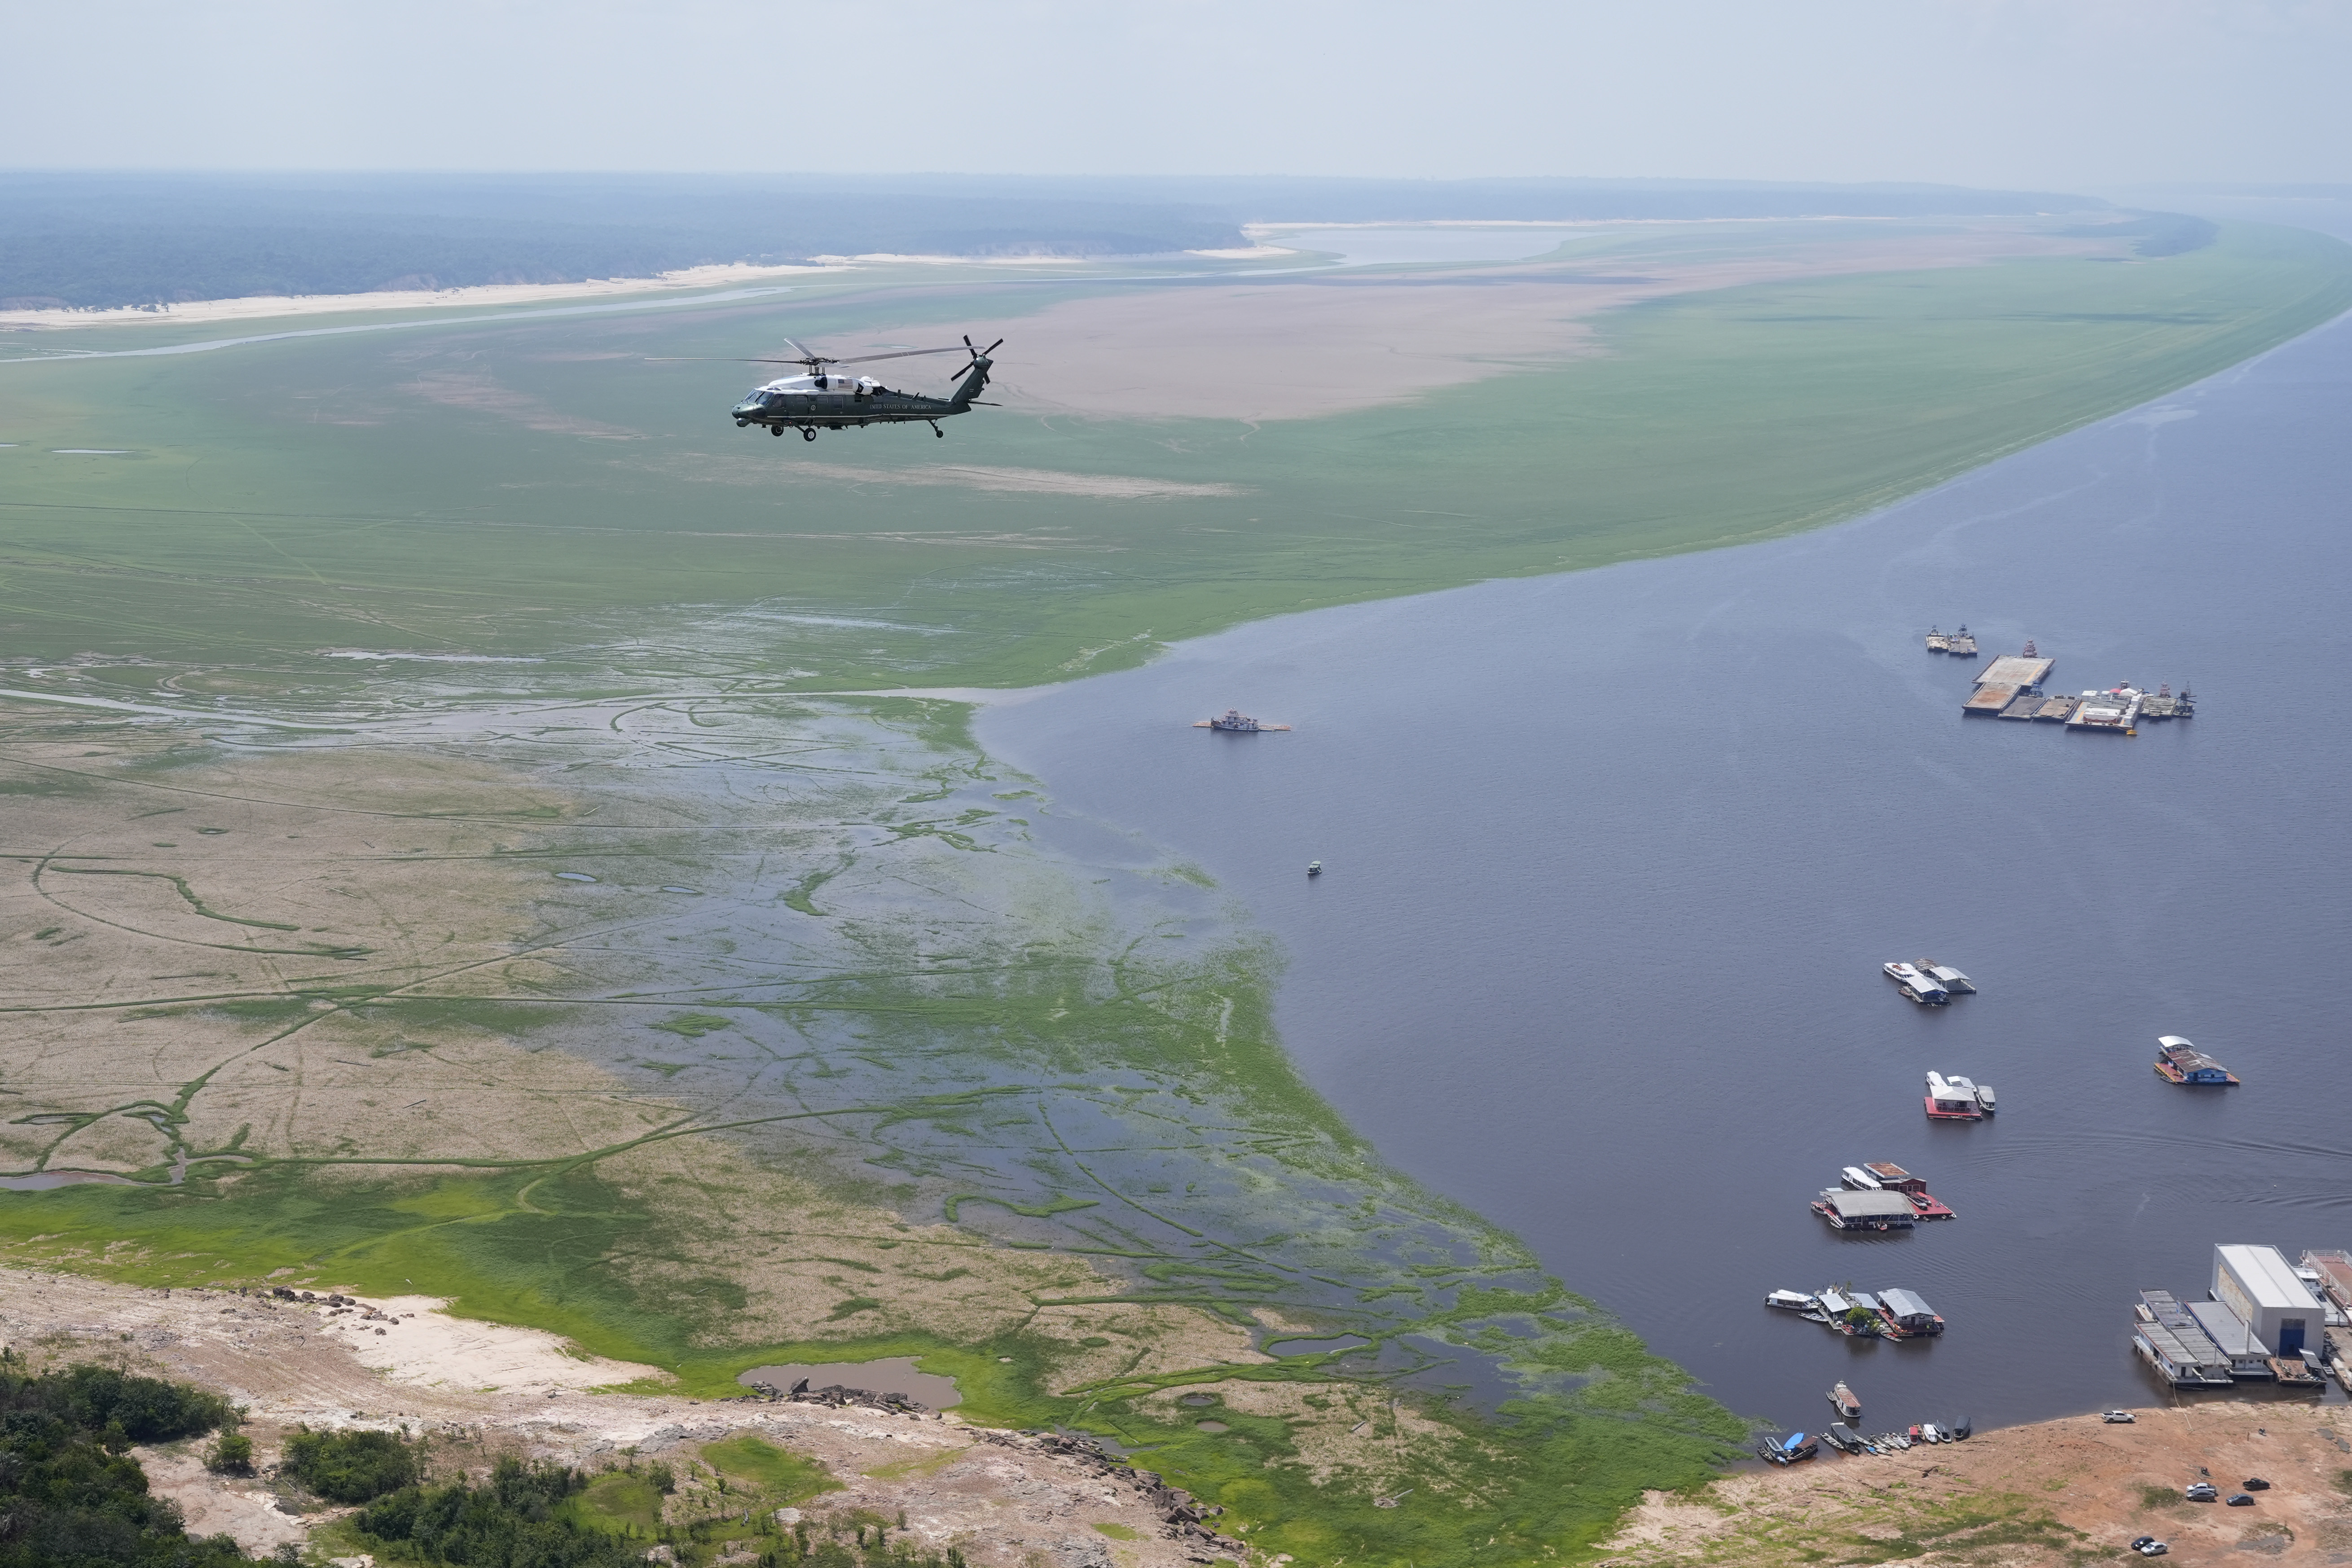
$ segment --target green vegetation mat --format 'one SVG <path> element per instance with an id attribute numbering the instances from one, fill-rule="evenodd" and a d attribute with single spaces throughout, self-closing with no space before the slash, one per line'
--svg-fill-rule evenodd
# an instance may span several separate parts
<path id="1" fill-rule="evenodd" d="M 1599 322 L 1608 353 L 1336 416 L 1256 426 L 1208 420 L 1097 421 L 976 411 L 939 445 L 919 426 L 831 434 L 805 452 L 730 426 L 725 414 L 754 367 L 644 364 L 641 355 L 771 353 L 781 332 L 849 345 L 905 315 L 1007 334 L 1006 374 L 1018 374 L 1021 314 L 1110 286 L 1075 283 L 887 290 L 814 282 L 774 301 L 310 338 L 184 355 L 0 366 L 1 510 L 0 627 L 19 654 L 291 661 L 337 647 L 544 656 L 667 605 L 751 606 L 853 624 L 784 623 L 761 676 L 805 689 L 904 683 L 1017 686 L 1136 663 L 1160 644 L 1279 612 L 1759 539 L 1846 517 L 2232 364 L 2352 307 L 2352 248 L 2305 231 L 2230 225 L 2213 246 L 2157 260 L 2040 259 L 1755 285 L 1644 304 Z M 934 483 L 941 460 L 1034 472 L 1231 487 L 1234 494 L 1132 500 Z M 1570 258 L 1580 266 L 1639 266 L 1660 241 L 1623 242 Z M 36 343 L 116 348 L 117 329 Z M 1728 254 L 1763 243 L 1748 231 L 1703 240 Z"/>

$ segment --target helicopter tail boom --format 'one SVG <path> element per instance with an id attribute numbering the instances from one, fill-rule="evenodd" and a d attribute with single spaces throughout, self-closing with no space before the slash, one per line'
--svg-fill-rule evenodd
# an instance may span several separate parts
<path id="1" fill-rule="evenodd" d="M 1001 338 L 984 349 L 977 348 L 967 336 L 963 343 L 972 356 L 962 379 L 951 395 L 951 401 L 959 412 L 968 408 L 987 384 L 992 362 L 989 356 L 1004 340 Z"/>

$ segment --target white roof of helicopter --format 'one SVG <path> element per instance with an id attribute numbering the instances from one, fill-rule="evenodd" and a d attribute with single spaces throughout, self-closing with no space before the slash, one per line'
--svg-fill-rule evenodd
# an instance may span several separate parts
<path id="1" fill-rule="evenodd" d="M 871 377 L 832 374 L 825 377 L 826 385 L 819 388 L 816 377 L 807 373 L 794 376 L 782 377 L 761 385 L 758 390 L 761 392 L 814 393 L 824 391 L 848 392 L 854 386 L 861 386 L 868 390 L 879 388 L 882 384 Z"/>

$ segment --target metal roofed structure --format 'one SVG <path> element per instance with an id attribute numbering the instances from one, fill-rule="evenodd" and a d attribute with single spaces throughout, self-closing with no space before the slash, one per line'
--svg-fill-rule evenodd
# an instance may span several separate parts
<path id="1" fill-rule="evenodd" d="M 1881 1314 L 1892 1323 L 1908 1333 L 1929 1334 L 1941 1332 L 1945 1324 L 1922 1297 L 1909 1290 L 1896 1288 L 1885 1289 L 1878 1293 Z"/>
<path id="2" fill-rule="evenodd" d="M 2225 1364 L 2232 1376 L 2241 1378 L 2271 1376 L 2267 1363 L 2269 1352 L 2242 1320 L 2224 1302 L 2210 1300 L 2184 1303 L 2189 1311 L 2226 1360 Z"/>
<path id="3" fill-rule="evenodd" d="M 2168 1290 L 2143 1290 L 2134 1326 L 2134 1347 L 2172 1383 L 2181 1385 L 2226 1385 L 2231 1383 L 2228 1359 L 2210 1340 L 2198 1321 Z"/>
<path id="4" fill-rule="evenodd" d="M 2216 1246 L 2211 1295 L 2226 1305 L 2271 1352 L 2284 1358 L 2297 1355 L 2309 1344 L 2315 1345 L 2324 1324 L 2325 1308 L 2276 1247 L 2241 1244 Z"/>
<path id="5" fill-rule="evenodd" d="M 1908 1197 L 1899 1192 L 1832 1189 L 1824 1192 L 1816 1206 L 1842 1228 L 1911 1228 L 1916 1222 L 1916 1211 Z"/>
<path id="6" fill-rule="evenodd" d="M 2005 685 L 2014 688 L 2042 685 L 2054 666 L 2054 659 L 2038 657 L 2016 656 L 2002 656 L 1994 659 L 1974 677 L 1976 686 Z"/>

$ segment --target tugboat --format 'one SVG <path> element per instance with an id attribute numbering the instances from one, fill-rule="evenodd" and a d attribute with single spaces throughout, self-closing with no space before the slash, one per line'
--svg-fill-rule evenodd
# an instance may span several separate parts
<path id="1" fill-rule="evenodd" d="M 1949 637 L 1932 627 L 1929 633 L 1926 634 L 1925 642 L 1927 650 L 1933 653 L 1946 653 L 1949 651 Z"/>
<path id="2" fill-rule="evenodd" d="M 1263 722 L 1252 717 L 1242 714 L 1237 709 L 1229 709 L 1223 715 L 1195 722 L 1193 727 L 1228 732 L 1247 733 L 1290 730 L 1291 725 Z"/>

